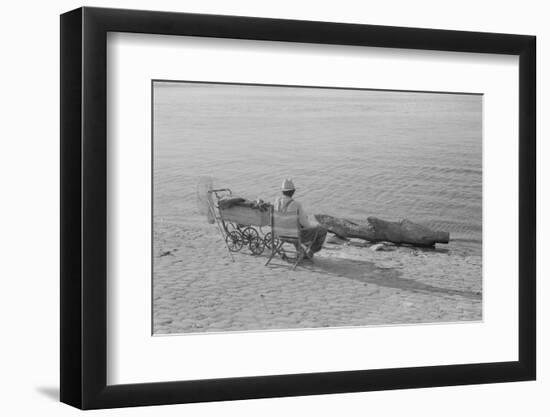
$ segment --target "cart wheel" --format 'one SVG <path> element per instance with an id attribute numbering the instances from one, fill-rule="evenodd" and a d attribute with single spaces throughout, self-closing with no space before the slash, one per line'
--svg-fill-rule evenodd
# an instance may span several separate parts
<path id="1" fill-rule="evenodd" d="M 264 238 L 264 242 L 265 246 L 269 249 L 272 249 L 272 234 L 273 233 L 269 232 L 265 234 Z M 274 243 L 276 248 L 278 244 L 278 241 L 275 237 Z"/>
<path id="2" fill-rule="evenodd" d="M 241 231 L 242 236 L 246 243 L 247 242 L 251 242 L 255 239 L 259 238 L 259 235 L 256 229 L 252 227 L 248 226 L 242 230 Z"/>
<path id="3" fill-rule="evenodd" d="M 230 251 L 232 252 L 236 252 L 240 251 L 243 246 L 243 241 L 240 236 L 238 232 L 234 231 L 233 231 L 228 234 L 227 235 L 225 240 Z"/>
<path id="4" fill-rule="evenodd" d="M 265 244 L 264 245 L 264 240 L 258 237 L 256 237 L 251 240 L 249 244 L 249 248 L 252 253 L 252 254 L 257 256 L 262 254 L 264 250 Z"/>

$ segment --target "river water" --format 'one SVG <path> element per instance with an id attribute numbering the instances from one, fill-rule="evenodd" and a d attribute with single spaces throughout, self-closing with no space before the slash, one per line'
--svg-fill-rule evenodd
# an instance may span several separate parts
<path id="1" fill-rule="evenodd" d="M 320 213 L 360 220 L 372 215 L 389 220 L 407 219 L 451 234 L 450 249 L 476 254 L 481 252 L 482 228 L 482 96 L 478 95 L 238 85 L 194 83 L 154 82 L 153 138 L 154 219 L 183 219 L 200 215 L 195 203 L 196 185 L 201 177 L 214 177 L 216 186 L 231 188 L 235 194 L 252 199 L 274 200 L 283 178 L 292 178 L 297 188 L 295 196 L 310 214 Z"/>

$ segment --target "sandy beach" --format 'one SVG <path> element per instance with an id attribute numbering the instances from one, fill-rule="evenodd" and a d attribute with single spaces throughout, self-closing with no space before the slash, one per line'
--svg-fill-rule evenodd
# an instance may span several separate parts
<path id="1" fill-rule="evenodd" d="M 474 321 L 482 318 L 481 256 L 444 250 L 425 250 L 409 247 L 388 247 L 389 251 L 375 251 L 367 242 L 355 241 L 345 244 L 326 244 L 324 249 L 316 255 L 314 262 L 304 262 L 294 271 L 290 270 L 287 263 L 279 259 L 274 266 L 264 266 L 269 251 L 256 258 L 245 249 L 235 254 L 233 262 L 215 226 L 192 220 L 188 222 L 156 222 L 154 226 L 154 254 L 155 276 L 153 292 L 154 334 L 162 334 L 304 328 Z"/>

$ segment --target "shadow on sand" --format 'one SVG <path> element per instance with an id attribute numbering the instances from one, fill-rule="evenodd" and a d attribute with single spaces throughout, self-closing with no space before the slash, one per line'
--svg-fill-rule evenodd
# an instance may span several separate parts
<path id="1" fill-rule="evenodd" d="M 313 264 L 309 262 L 301 264 L 305 267 L 315 272 L 348 278 L 364 283 L 376 284 L 376 285 L 409 291 L 448 296 L 459 296 L 474 300 L 481 300 L 481 294 L 473 291 L 456 290 L 438 287 L 422 283 L 412 279 L 404 278 L 399 270 L 391 268 L 383 268 L 376 266 L 374 262 L 337 258 L 320 258 L 316 258 Z"/>

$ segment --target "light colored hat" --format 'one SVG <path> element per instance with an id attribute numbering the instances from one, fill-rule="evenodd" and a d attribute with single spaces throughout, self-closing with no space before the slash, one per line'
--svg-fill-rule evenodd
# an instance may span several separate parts
<path id="1" fill-rule="evenodd" d="M 281 189 L 283 191 L 288 191 L 295 190 L 295 187 L 292 180 L 290 179 L 285 179 L 282 184 Z"/>

